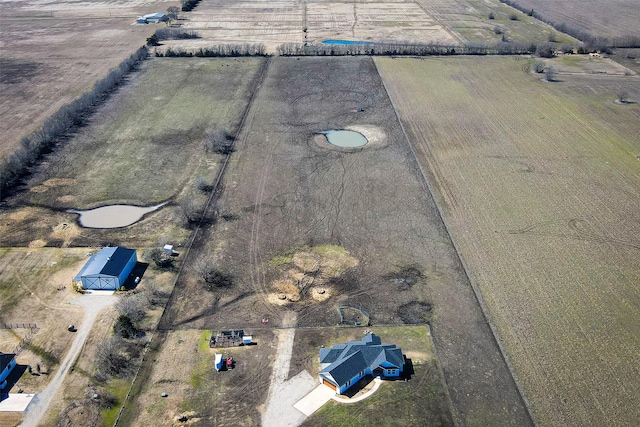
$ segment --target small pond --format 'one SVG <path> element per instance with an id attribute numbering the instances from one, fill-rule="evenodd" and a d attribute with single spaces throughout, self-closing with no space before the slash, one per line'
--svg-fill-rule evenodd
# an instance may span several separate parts
<path id="1" fill-rule="evenodd" d="M 326 40 L 322 41 L 322 44 L 329 45 L 371 45 L 376 44 L 373 42 L 365 41 L 361 41 L 339 40 L 333 40 L 329 39 L 331 40 Z"/>
<path id="2" fill-rule="evenodd" d="M 354 148 L 364 146 L 368 142 L 366 138 L 360 133 L 355 131 L 345 130 L 331 130 L 327 131 L 317 132 L 325 135 L 329 143 L 335 146 L 347 148 Z"/>
<path id="3" fill-rule="evenodd" d="M 163 203 L 155 206 L 143 207 L 128 205 L 111 205 L 83 211 L 71 209 L 68 212 L 79 214 L 79 221 L 82 226 L 88 228 L 116 228 L 128 226 L 140 220 L 146 214 L 155 211 L 161 207 L 166 203 Z"/>

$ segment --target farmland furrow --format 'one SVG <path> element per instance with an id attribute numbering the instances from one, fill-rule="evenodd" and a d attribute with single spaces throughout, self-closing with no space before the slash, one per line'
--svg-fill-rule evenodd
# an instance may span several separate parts
<path id="1" fill-rule="evenodd" d="M 586 95 L 570 92 L 564 84 L 544 84 L 522 72 L 517 60 L 495 58 L 482 64 L 470 60 L 449 61 L 406 62 L 381 71 L 401 118 L 409 124 L 417 145 L 416 152 L 423 162 L 442 188 L 443 210 L 460 251 L 465 258 L 523 388 L 539 421 L 545 424 L 586 424 L 596 419 L 603 424 L 635 418 L 622 408 L 636 407 L 633 397 L 639 389 L 637 365 L 630 362 L 639 356 L 637 321 L 640 292 L 637 268 L 638 244 L 631 230 L 638 230 L 637 160 L 633 158 L 633 111 L 599 109 L 607 121 L 591 114 L 597 107 Z M 594 77 L 590 84 L 599 85 L 605 80 Z M 518 93 L 518 98 L 509 98 L 508 93 Z"/>

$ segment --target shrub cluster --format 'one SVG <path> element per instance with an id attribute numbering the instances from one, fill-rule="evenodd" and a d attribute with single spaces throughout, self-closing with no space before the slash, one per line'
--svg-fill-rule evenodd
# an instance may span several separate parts
<path id="1" fill-rule="evenodd" d="M 199 4 L 200 0 L 181 0 L 181 10 L 185 12 L 187 11 L 191 11 L 193 9 Z"/>
<path id="2" fill-rule="evenodd" d="M 162 40 L 187 39 L 197 39 L 201 37 L 196 31 L 190 30 L 185 30 L 178 28 L 164 27 L 156 30 L 155 35 L 157 40 L 161 41 Z"/>
<path id="3" fill-rule="evenodd" d="M 255 56 L 266 56 L 266 47 L 262 44 L 223 44 L 204 48 L 200 48 L 196 50 L 192 51 L 179 48 L 172 48 L 170 47 L 163 52 L 159 51 L 155 51 L 155 56 L 160 57 L 232 57 Z"/>
<path id="4" fill-rule="evenodd" d="M 0 200 L 6 197 L 9 192 L 28 174 L 30 168 L 47 153 L 51 152 L 55 145 L 76 128 L 84 124 L 96 107 L 106 99 L 109 94 L 121 84 L 123 80 L 131 71 L 135 70 L 138 64 L 148 56 L 147 47 L 142 47 L 117 67 L 113 69 L 103 78 L 95 83 L 94 87 L 89 91 L 84 93 L 78 98 L 62 107 L 45 121 L 41 128 L 22 138 L 20 146 L 14 153 L 0 161 Z"/>

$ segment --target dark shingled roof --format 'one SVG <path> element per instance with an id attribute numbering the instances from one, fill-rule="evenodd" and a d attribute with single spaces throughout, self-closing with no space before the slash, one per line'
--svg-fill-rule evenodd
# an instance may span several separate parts
<path id="1" fill-rule="evenodd" d="M 353 378 L 356 374 L 366 369 L 368 365 L 365 361 L 364 358 L 360 352 L 357 352 L 341 360 L 341 362 L 330 366 L 328 372 L 339 385 L 343 385 L 349 380 Z"/>
<path id="2" fill-rule="evenodd" d="M 320 349 L 320 363 L 327 366 L 321 370 L 320 374 L 330 375 L 339 386 L 343 386 L 348 381 L 355 377 L 361 372 L 369 368 L 372 370 L 384 364 L 387 368 L 390 365 L 400 368 L 404 365 L 404 360 L 401 349 L 392 344 L 381 345 L 381 338 L 373 334 L 368 334 L 359 341 L 352 341 L 346 344 L 340 344 L 334 345 L 331 349 L 325 348 Z"/>

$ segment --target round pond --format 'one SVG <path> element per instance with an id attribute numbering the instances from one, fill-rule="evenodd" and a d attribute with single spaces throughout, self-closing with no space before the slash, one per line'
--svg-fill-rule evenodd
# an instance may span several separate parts
<path id="1" fill-rule="evenodd" d="M 368 143 L 367 139 L 360 133 L 355 131 L 345 130 L 330 130 L 328 131 L 318 132 L 326 136 L 328 142 L 333 145 L 338 147 L 349 148 L 355 148 L 363 146 Z"/>

